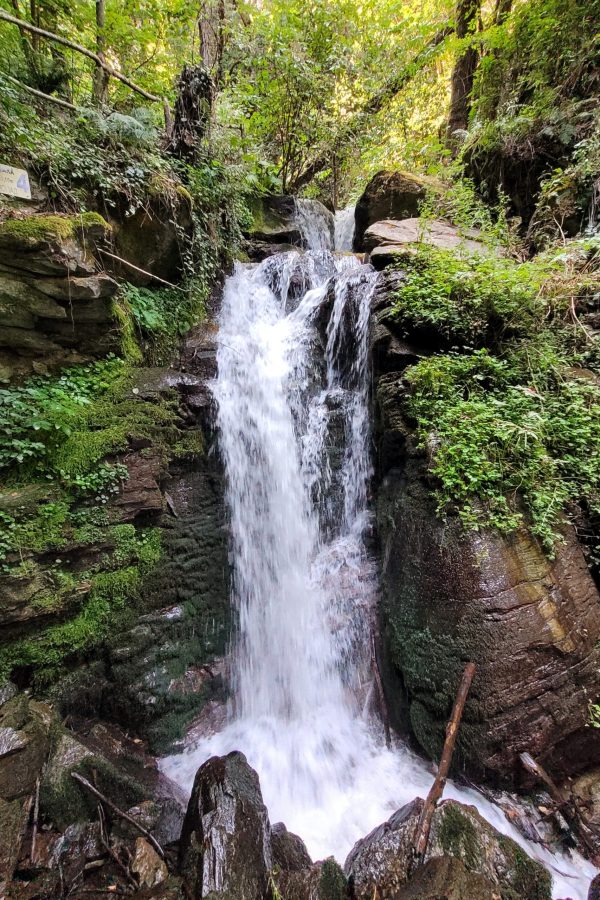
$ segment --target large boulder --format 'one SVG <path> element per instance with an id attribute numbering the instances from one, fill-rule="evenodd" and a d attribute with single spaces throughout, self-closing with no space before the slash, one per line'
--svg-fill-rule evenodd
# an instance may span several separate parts
<path id="1" fill-rule="evenodd" d="M 403 371 L 431 348 L 407 342 L 395 327 L 382 295 L 377 295 L 372 323 L 372 341 L 376 386 L 376 430 L 378 478 L 377 519 L 382 551 L 383 632 L 386 651 L 385 681 L 389 704 L 397 721 L 409 726 L 427 755 L 438 760 L 444 740 L 444 730 L 465 660 L 473 660 L 478 667 L 459 735 L 456 759 L 475 773 L 499 779 L 512 779 L 522 772 L 518 755 L 526 750 L 557 775 L 579 772 L 600 754 L 600 730 L 587 727 L 590 699 L 600 694 L 600 598 L 573 530 L 567 526 L 552 561 L 525 528 L 508 537 L 491 530 L 467 531 L 451 513 L 444 521 L 437 515 L 425 450 L 418 449 L 411 420 L 405 415 L 407 392 Z"/>
<path id="2" fill-rule="evenodd" d="M 0 380 L 4 381 L 80 361 L 85 357 L 98 357 L 116 347 L 113 331 L 113 299 L 118 283 L 101 271 L 94 252 L 111 236 L 110 225 L 96 213 L 85 213 L 76 216 L 34 215 L 8 219 L 0 223 Z"/>
<path id="3" fill-rule="evenodd" d="M 417 217 L 420 211 L 420 207 L 429 192 L 440 195 L 444 190 L 440 183 L 433 179 L 403 172 L 396 172 L 383 170 L 374 175 L 356 204 L 355 215 L 355 227 L 353 249 L 358 252 L 365 251 L 364 236 L 367 229 L 376 222 L 387 219 L 398 220 Z"/>
<path id="4" fill-rule="evenodd" d="M 302 870 L 283 870 L 274 874 L 273 879 L 277 889 L 277 893 L 281 900 L 347 900 L 348 894 L 348 882 L 341 868 L 333 858 L 329 858 Z"/>
<path id="5" fill-rule="evenodd" d="M 352 886 L 356 900 L 371 900 L 375 895 L 381 900 L 393 900 L 429 897 L 468 898 L 472 900 L 487 900 L 496 894 L 515 900 L 551 900 L 551 877 L 542 865 L 532 860 L 514 841 L 498 832 L 480 816 L 475 807 L 463 805 L 453 800 L 443 801 L 435 810 L 428 844 L 424 860 L 425 870 L 415 872 L 414 881 L 411 877 L 414 837 L 424 801 L 417 799 L 399 810 L 354 846 L 346 861 L 344 868 Z M 432 892 L 432 885 L 443 878 L 448 878 L 443 887 L 446 893 Z M 466 889 L 461 893 L 456 886 L 457 882 Z M 448 892 L 454 882 L 455 892 Z"/>
<path id="6" fill-rule="evenodd" d="M 441 219 L 428 221 L 417 218 L 411 218 L 400 221 L 389 219 L 377 222 L 366 230 L 364 237 L 364 248 L 370 252 L 369 260 L 376 269 L 380 270 L 393 263 L 401 262 L 416 251 L 415 245 L 425 244 L 444 250 L 453 250 L 458 256 L 488 255 L 492 250 L 483 242 L 481 232 L 476 229 L 461 230 Z"/>
<path id="7" fill-rule="evenodd" d="M 200 898 L 209 895 L 229 900 L 258 900 L 266 893 L 272 864 L 268 814 L 262 798 L 258 776 L 240 752 L 233 752 L 224 757 L 211 757 L 197 772 L 183 825 L 180 846 L 180 869 L 190 898 Z"/>

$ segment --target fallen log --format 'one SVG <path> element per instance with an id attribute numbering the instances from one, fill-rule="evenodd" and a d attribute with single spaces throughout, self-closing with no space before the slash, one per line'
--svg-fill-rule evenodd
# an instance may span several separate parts
<path id="1" fill-rule="evenodd" d="M 469 662 L 463 671 L 451 716 L 446 728 L 446 736 L 437 775 L 424 803 L 416 830 L 413 847 L 414 855 L 414 863 L 418 865 L 423 859 L 427 849 L 433 816 L 438 801 L 442 796 L 446 784 L 459 728 L 466 701 L 476 669 L 475 663 Z"/>
<path id="2" fill-rule="evenodd" d="M 520 761 L 524 768 L 537 779 L 545 784 L 552 799 L 556 805 L 557 809 L 571 830 L 575 834 L 590 853 L 595 865 L 600 866 L 600 837 L 585 820 L 573 799 L 555 783 L 551 777 L 539 763 L 528 753 L 520 753 Z"/>
<path id="3" fill-rule="evenodd" d="M 71 777 L 80 784 L 95 797 L 111 810 L 114 814 L 133 825 L 152 845 L 161 858 L 164 859 L 165 855 L 161 846 L 151 833 L 132 817 L 127 813 L 123 811 L 104 795 L 87 780 L 77 772 L 71 772 Z"/>

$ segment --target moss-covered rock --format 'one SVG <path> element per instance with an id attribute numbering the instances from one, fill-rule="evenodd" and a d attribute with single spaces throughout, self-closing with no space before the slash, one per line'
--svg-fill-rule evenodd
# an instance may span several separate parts
<path id="1" fill-rule="evenodd" d="M 451 893 L 450 897 L 489 897 L 486 888 L 509 900 L 548 900 L 551 896 L 551 877 L 541 864 L 531 859 L 514 841 L 498 832 L 473 808 L 449 799 L 441 803 L 434 812 L 427 850 L 423 861 L 427 866 L 431 861 L 452 859 L 461 863 L 458 868 L 451 866 L 455 878 L 468 882 L 477 893 L 469 894 Z M 357 900 L 371 900 L 375 888 L 382 897 L 411 897 L 422 896 L 411 891 L 414 834 L 423 805 L 423 800 L 415 800 L 397 812 L 386 822 L 356 844 L 345 863 L 345 871 L 352 881 Z M 464 875 L 464 871 L 477 877 L 472 881 Z"/>

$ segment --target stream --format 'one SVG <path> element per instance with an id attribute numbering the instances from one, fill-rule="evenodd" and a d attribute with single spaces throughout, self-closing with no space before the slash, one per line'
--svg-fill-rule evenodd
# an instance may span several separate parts
<path id="1" fill-rule="evenodd" d="M 232 653 L 231 701 L 225 726 L 161 762 L 161 769 L 189 793 L 197 768 L 209 757 L 241 749 L 258 773 L 271 822 L 281 821 L 303 838 L 313 859 L 334 855 L 341 864 L 356 841 L 417 795 L 425 797 L 433 778 L 429 765 L 397 739 L 387 749 L 372 682 L 371 641 L 378 596 L 377 564 L 373 552 L 369 490 L 371 478 L 369 331 L 370 302 L 378 274 L 351 255 L 334 254 L 328 229 L 308 202 L 299 202 L 299 217 L 309 251 L 280 253 L 257 265 L 238 264 L 226 283 L 219 322 L 218 375 L 212 386 L 218 406 L 217 421 L 227 480 L 227 502 L 230 514 L 233 600 L 239 621 Z M 475 805 L 487 820 L 547 866 L 553 875 L 553 896 L 584 900 L 595 868 L 577 856 L 558 856 L 524 839 L 499 808 L 477 792 L 449 783 L 444 796 Z M 352 238 L 353 211 L 344 210 L 336 222 L 337 249 L 349 250 Z"/>

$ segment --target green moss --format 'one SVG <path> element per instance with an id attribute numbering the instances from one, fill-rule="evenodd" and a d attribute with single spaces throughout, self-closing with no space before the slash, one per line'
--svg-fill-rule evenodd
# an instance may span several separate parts
<path id="1" fill-rule="evenodd" d="M 512 840 L 504 836 L 498 836 L 498 842 L 502 850 L 508 858 L 509 864 L 508 878 L 512 888 L 501 895 L 508 900 L 549 900 L 552 895 L 552 878 L 547 869 L 538 862 L 532 859 Z"/>
<path id="2" fill-rule="evenodd" d="M 477 868 L 482 852 L 476 828 L 470 818 L 462 813 L 455 804 L 449 803 L 442 807 L 441 822 L 438 833 L 438 838 L 443 850 L 446 854 L 458 857 L 463 861 L 468 869 L 473 870 Z"/>
<path id="3" fill-rule="evenodd" d="M 146 794 L 143 787 L 135 780 L 102 757 L 91 754 L 74 765 L 69 765 L 61 772 L 56 773 L 53 779 L 45 778 L 40 789 L 40 810 L 43 821 L 51 823 L 61 830 L 74 823 L 94 820 L 97 816 L 97 800 L 71 777 L 71 771 L 76 772 L 92 783 L 106 796 L 121 808 L 127 809 L 143 800 Z M 62 730 L 58 730 L 54 739 L 56 746 L 62 735 Z"/>
<path id="4" fill-rule="evenodd" d="M 119 296 L 113 299 L 112 312 L 118 327 L 120 340 L 119 341 L 121 354 L 128 363 L 134 365 L 140 365 L 143 361 L 143 354 L 137 338 L 134 320 L 130 305 L 123 296 Z"/>
<path id="5" fill-rule="evenodd" d="M 73 238 L 81 231 L 86 231 L 92 229 L 100 229 L 107 234 L 111 230 L 110 226 L 97 212 L 88 212 L 72 216 L 48 215 L 34 215 L 21 218 L 10 219 L 0 224 L 0 241 L 13 246 L 23 242 L 41 242 L 67 240 Z"/>
<path id="6" fill-rule="evenodd" d="M 15 668 L 29 667 L 35 671 L 38 688 L 47 685 L 62 675 L 65 659 L 102 644 L 111 631 L 118 630 L 132 620 L 144 581 L 159 560 L 161 553 L 161 531 L 156 528 L 144 530 L 128 543 L 127 564 L 113 570 L 101 571 L 92 575 L 80 574 L 73 583 L 66 576 L 66 584 L 44 598 L 43 602 L 50 607 L 58 607 L 89 578 L 91 585 L 80 611 L 72 618 L 62 623 L 49 626 L 32 637 L 20 639 L 0 649 L 0 674 L 8 676 Z M 106 560 L 105 565 L 118 565 L 122 556 L 117 552 Z"/>
<path id="7" fill-rule="evenodd" d="M 322 862 L 319 885 L 319 900 L 343 900 L 347 897 L 348 887 L 347 880 L 341 868 L 332 856 L 331 857 Z"/>

